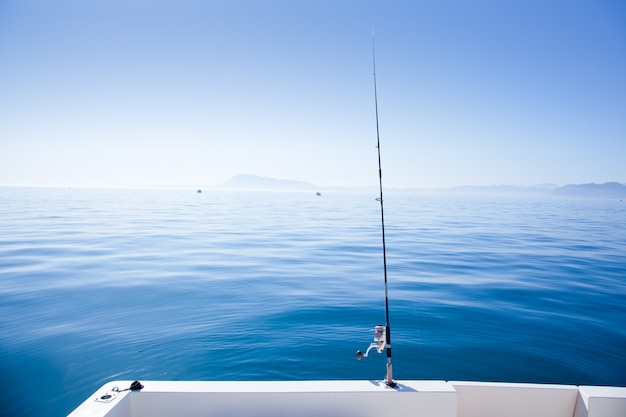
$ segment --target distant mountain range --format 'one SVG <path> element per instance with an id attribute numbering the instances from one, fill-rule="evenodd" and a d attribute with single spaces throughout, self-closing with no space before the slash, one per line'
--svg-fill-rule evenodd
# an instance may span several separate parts
<path id="1" fill-rule="evenodd" d="M 460 195 L 475 195 L 486 196 L 490 195 L 519 196 L 533 196 L 548 195 L 558 188 L 558 186 L 554 184 L 540 184 L 542 185 L 528 186 L 498 185 L 484 186 L 459 186 L 450 188 L 440 189 L 436 190 L 440 193 Z"/>
<path id="2" fill-rule="evenodd" d="M 238 174 L 228 181 L 220 185 L 220 188 L 259 190 L 314 190 L 318 188 L 314 185 L 306 182 L 284 179 L 276 179 L 254 175 L 244 174 Z"/>
<path id="3" fill-rule="evenodd" d="M 425 193 L 464 195 L 474 195 L 537 196 L 549 196 L 583 198 L 626 198 L 626 185 L 615 182 L 608 182 L 603 184 L 572 184 L 561 187 L 554 184 L 544 184 L 533 186 L 494 185 L 490 186 L 463 186 L 441 189 L 407 189 L 402 191 Z M 219 185 L 219 188 L 247 190 L 301 191 L 326 190 L 342 190 L 349 191 L 350 187 L 338 188 L 319 187 L 308 182 L 285 179 L 277 179 L 247 174 L 238 174 L 228 181 Z M 354 188 L 361 190 L 368 188 Z"/>
<path id="4" fill-rule="evenodd" d="M 620 198 L 618 199 L 626 198 L 626 185 L 615 182 L 609 182 L 602 184 L 597 184 L 593 183 L 587 184 L 572 184 L 557 188 L 553 190 L 552 194 L 556 196 L 569 197 L 598 198 Z"/>
<path id="5" fill-rule="evenodd" d="M 558 197 L 585 198 L 626 198 L 626 185 L 615 182 L 609 182 L 602 184 L 597 184 L 593 183 L 585 184 L 570 184 L 565 186 L 559 187 L 553 184 L 545 184 L 533 186 L 514 186 L 504 185 L 482 186 L 463 186 L 440 190 L 445 193 L 450 193 L 468 195 L 524 195 L 531 196 L 550 195 Z"/>

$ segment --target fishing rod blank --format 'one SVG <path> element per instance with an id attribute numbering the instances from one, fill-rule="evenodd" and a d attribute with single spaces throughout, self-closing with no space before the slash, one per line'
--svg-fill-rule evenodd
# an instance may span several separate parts
<path id="1" fill-rule="evenodd" d="M 373 70 L 374 92 L 377 143 L 379 182 L 380 197 L 376 200 L 380 202 L 382 241 L 384 277 L 385 303 L 385 326 L 377 325 L 375 329 L 374 342 L 370 344 L 365 354 L 358 350 L 356 356 L 357 360 L 367 356 L 369 352 L 372 348 L 376 348 L 379 354 L 386 346 L 387 368 L 387 372 L 385 382 L 387 386 L 395 388 L 396 384 L 393 380 L 392 363 L 391 338 L 390 332 L 389 313 L 388 288 L 387 271 L 386 248 L 384 220 L 383 190 L 382 179 L 382 172 L 378 108 L 376 72 L 375 44 L 374 39 L 374 35 L 372 32 L 372 50 Z"/>

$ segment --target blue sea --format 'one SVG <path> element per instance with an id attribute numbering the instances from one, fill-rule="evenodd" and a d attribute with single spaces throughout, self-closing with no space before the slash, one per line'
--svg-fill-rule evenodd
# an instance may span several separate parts
<path id="1" fill-rule="evenodd" d="M 64 416 L 109 380 L 234 380 L 383 379 L 386 359 L 373 351 L 368 358 L 356 362 L 355 351 L 365 350 L 373 339 L 372 327 L 385 321 L 384 286 L 379 204 L 375 192 L 322 192 L 251 192 L 178 189 L 82 189 L 0 188 L 0 416 Z M 626 385 L 626 202 L 615 200 L 432 196 L 391 191 L 384 196 L 394 375 L 397 379 L 430 379 Z"/>

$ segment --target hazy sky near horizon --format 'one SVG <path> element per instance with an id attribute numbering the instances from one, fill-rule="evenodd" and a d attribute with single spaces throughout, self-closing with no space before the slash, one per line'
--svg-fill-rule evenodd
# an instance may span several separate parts
<path id="1" fill-rule="evenodd" d="M 321 186 L 377 185 L 378 178 L 372 68 L 372 28 L 375 32 L 383 180 L 388 187 L 438 187 L 503 184 L 522 185 L 626 181 L 626 2 L 620 0 L 341 1 L 147 0 L 0 0 L 0 185 L 59 186 L 205 185 L 222 183 L 239 173 L 306 181 Z"/>

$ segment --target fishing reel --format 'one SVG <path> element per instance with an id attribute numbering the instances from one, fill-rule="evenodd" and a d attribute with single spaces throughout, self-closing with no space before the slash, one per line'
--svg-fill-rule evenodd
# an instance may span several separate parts
<path id="1" fill-rule="evenodd" d="M 356 359 L 359 360 L 364 357 L 368 357 L 368 355 L 371 349 L 376 348 L 378 354 L 382 353 L 386 345 L 386 330 L 385 326 L 381 325 L 376 325 L 374 329 L 374 341 L 370 344 L 365 353 L 364 353 L 359 350 L 356 353 Z"/>

